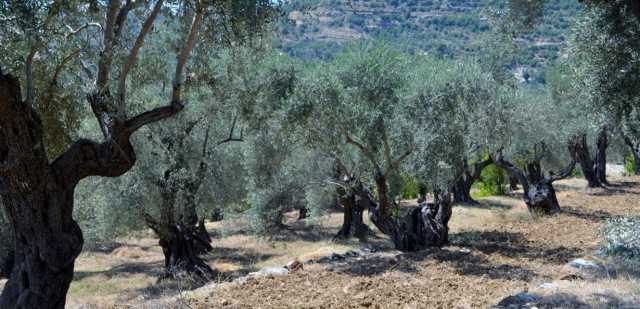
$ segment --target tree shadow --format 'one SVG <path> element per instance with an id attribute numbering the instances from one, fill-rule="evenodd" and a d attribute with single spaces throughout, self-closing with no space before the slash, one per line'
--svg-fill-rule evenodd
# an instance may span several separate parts
<path id="1" fill-rule="evenodd" d="M 583 249 L 560 246 L 561 247 L 547 247 L 533 246 L 522 233 L 516 232 L 492 231 L 464 231 L 450 235 L 453 244 L 479 251 L 486 254 L 492 254 L 496 253 L 503 256 L 513 258 L 522 258 L 530 260 L 542 260 L 546 263 L 550 263 L 562 265 L 573 259 L 580 257 Z"/>
<path id="2" fill-rule="evenodd" d="M 511 209 L 516 206 L 502 201 L 479 199 L 477 204 L 456 204 L 455 207 L 465 208 L 470 209 L 489 209 L 487 210 L 497 209 L 506 210 Z"/>
<path id="3" fill-rule="evenodd" d="M 162 262 L 150 262 L 144 263 L 126 263 L 114 266 L 107 270 L 99 271 L 74 271 L 74 281 L 80 281 L 87 278 L 100 275 L 104 275 L 109 279 L 116 276 L 125 276 L 139 274 L 143 274 L 151 276 L 158 276 L 162 275 L 164 266 Z"/>
<path id="4" fill-rule="evenodd" d="M 578 309 L 613 308 L 622 308 L 624 309 L 639 308 L 640 304 L 637 299 L 624 299 L 610 293 L 595 293 L 580 297 L 569 293 L 560 292 L 547 295 L 531 294 L 536 301 L 520 300 L 513 296 L 503 299 L 498 305 L 491 307 L 492 309 L 515 308 L 530 308 L 534 307 L 541 308 L 574 308 Z"/>
<path id="5" fill-rule="evenodd" d="M 578 218 L 582 219 L 596 223 L 604 221 L 609 218 L 614 216 L 610 213 L 605 211 L 599 210 L 595 210 L 587 211 L 584 209 L 580 208 L 566 207 L 562 207 L 562 213 Z"/>

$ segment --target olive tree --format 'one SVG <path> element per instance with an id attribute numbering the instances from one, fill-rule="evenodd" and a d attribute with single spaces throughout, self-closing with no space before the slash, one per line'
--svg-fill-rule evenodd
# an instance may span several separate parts
<path id="1" fill-rule="evenodd" d="M 0 303 L 1 308 L 64 308 L 68 288 L 73 276 L 74 262 L 82 249 L 83 241 L 82 232 L 73 218 L 74 190 L 79 181 L 90 176 L 118 177 L 130 170 L 136 162 L 136 152 L 131 140 L 132 135 L 144 126 L 170 118 L 184 109 L 183 98 L 184 71 L 196 42 L 203 21 L 210 11 L 208 2 L 186 2 L 184 7 L 191 10 L 188 26 L 178 30 L 182 43 L 178 44 L 177 53 L 168 104 L 131 115 L 132 109 L 128 107 L 129 74 L 135 66 L 139 54 L 159 15 L 174 13 L 162 0 L 151 2 L 113 0 L 106 2 L 92 2 L 88 5 L 68 4 L 62 1 L 6 2 L 2 3 L 4 29 L 11 29 L 10 34 L 15 37 L 26 36 L 28 54 L 24 54 L 23 74 L 18 73 L 25 86 L 24 99 L 21 92 L 19 79 L 11 75 L 0 74 L 0 146 L 0 194 L 4 208 L 9 217 L 16 239 L 15 264 L 8 282 L 3 291 Z M 95 62 L 93 69 L 87 65 L 87 71 L 94 82 L 86 97 L 99 126 L 102 142 L 80 138 L 51 162 L 43 138 L 46 129 L 33 105 L 39 93 L 44 94 L 49 90 L 36 86 L 33 72 L 41 60 L 51 61 L 36 55 L 64 55 L 62 64 L 75 58 L 84 63 Z M 270 1 L 243 1 L 249 12 L 260 13 L 256 6 L 271 7 Z M 25 28 L 21 15 L 33 16 L 35 30 Z M 69 51 L 63 43 L 83 45 L 80 52 Z M 2 44 L 3 51 L 12 49 L 11 44 Z M 82 36 L 77 34 L 91 30 L 92 35 Z M 54 70 L 52 85 L 57 83 Z M 239 3 L 231 0 L 228 4 Z"/>

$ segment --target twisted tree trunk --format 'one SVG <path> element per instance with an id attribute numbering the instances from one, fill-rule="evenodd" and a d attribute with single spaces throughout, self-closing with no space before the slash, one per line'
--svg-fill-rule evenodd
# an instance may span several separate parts
<path id="1" fill-rule="evenodd" d="M 546 215 L 558 213 L 561 209 L 557 199 L 555 190 L 553 186 L 553 182 L 568 177 L 572 172 L 576 164 L 575 155 L 575 150 L 572 146 L 570 150 L 572 157 L 571 163 L 558 174 L 551 172 L 546 176 L 543 174 L 539 159 L 532 160 L 527 165 L 526 169 L 522 170 L 504 159 L 501 154 L 498 154 L 494 162 L 519 180 L 523 187 L 524 192 L 523 199 L 530 213 L 537 215 Z"/>
<path id="2" fill-rule="evenodd" d="M 74 263 L 83 246 L 83 238 L 79 227 L 72 217 L 75 187 L 81 179 L 91 176 L 118 177 L 128 171 L 135 163 L 136 157 L 129 139 L 135 130 L 145 124 L 168 117 L 178 112 L 182 107 L 177 104 L 127 120 L 115 116 L 105 108 L 110 98 L 107 94 L 90 96 L 89 100 L 93 110 L 99 118 L 106 138 L 104 142 L 99 144 L 88 140 L 80 140 L 53 162 L 49 164 L 43 141 L 43 128 L 39 117 L 35 111 L 21 100 L 19 82 L 10 76 L 0 74 L 0 197 L 14 231 L 16 242 L 14 268 L 0 300 L 0 308 L 64 308 L 66 294 L 73 276 Z"/>
<path id="3" fill-rule="evenodd" d="M 598 134 L 597 143 L 597 148 L 595 162 L 595 167 L 594 167 L 597 178 L 602 185 L 609 185 L 606 174 L 606 152 L 609 144 L 608 137 L 608 133 L 606 128 L 602 128 Z"/>
<path id="4" fill-rule="evenodd" d="M 356 237 L 361 241 L 366 241 L 368 235 L 370 231 L 369 227 L 365 224 L 363 219 L 365 207 L 362 202 L 363 196 L 365 193 L 363 189 L 359 190 L 352 188 L 347 189 L 343 188 L 339 188 L 340 201 L 343 208 L 343 223 L 341 228 L 334 239 L 347 239 L 352 237 Z"/>
<path id="5" fill-rule="evenodd" d="M 454 204 L 460 204 L 475 205 L 480 204 L 471 197 L 470 192 L 472 186 L 474 182 L 480 179 L 481 173 L 483 169 L 493 163 L 490 157 L 489 158 L 472 164 L 471 169 L 469 167 L 465 158 L 464 163 L 462 175 L 455 183 L 452 190 Z"/>
<path id="6" fill-rule="evenodd" d="M 581 134 L 575 138 L 573 142 L 576 153 L 576 158 L 579 163 L 584 176 L 588 183 L 588 187 L 593 188 L 598 187 L 602 187 L 602 184 L 597 174 L 597 170 L 598 166 L 592 161 L 587 142 L 586 134 Z"/>
<path id="7" fill-rule="evenodd" d="M 403 251 L 418 251 L 430 247 L 440 247 L 448 244 L 448 223 L 452 213 L 451 201 L 449 192 L 444 193 L 436 192 L 435 194 L 436 198 L 434 203 L 424 203 L 405 212 L 398 209 L 395 211 L 399 214 L 396 218 L 390 213 L 390 204 L 383 204 L 383 202 L 388 200 L 379 195 L 380 203 L 375 203 L 371 194 L 367 194 L 362 202 L 368 205 L 370 217 L 372 221 L 378 229 L 390 237 L 393 242 L 396 249 Z M 376 181 L 378 192 L 386 192 L 384 187 L 388 185 L 384 176 L 378 175 Z"/>

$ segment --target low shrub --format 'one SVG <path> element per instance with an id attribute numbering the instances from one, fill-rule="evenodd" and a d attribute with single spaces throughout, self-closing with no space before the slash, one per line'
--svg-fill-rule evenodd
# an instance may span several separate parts
<path id="1" fill-rule="evenodd" d="M 608 220 L 601 229 L 601 234 L 604 240 L 604 249 L 608 255 L 627 258 L 640 259 L 640 217 L 620 217 Z"/>
<path id="2" fill-rule="evenodd" d="M 632 155 L 629 155 L 625 157 L 625 160 L 624 171 L 626 175 L 634 175 L 636 170 L 637 163 Z"/>
<path id="3" fill-rule="evenodd" d="M 506 174 L 504 170 L 493 164 L 492 164 L 483 169 L 481 175 L 480 180 L 475 183 L 474 186 L 478 191 L 474 193 L 474 197 L 483 197 L 501 195 L 505 195 L 507 192 L 507 187 Z"/>

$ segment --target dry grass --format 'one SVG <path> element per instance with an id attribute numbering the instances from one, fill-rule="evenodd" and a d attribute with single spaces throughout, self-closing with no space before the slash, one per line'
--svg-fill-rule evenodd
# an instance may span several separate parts
<path id="1" fill-rule="evenodd" d="M 337 243 L 329 241 L 341 224 L 341 214 L 335 213 L 309 223 L 295 221 L 293 213 L 288 221 L 290 228 L 274 239 L 262 239 L 242 233 L 243 228 L 237 221 L 230 224 L 236 227 L 224 237 L 214 237 L 214 252 L 207 257 L 207 262 L 221 273 L 217 283 L 200 289 L 189 301 L 192 308 L 356 308 L 361 307 L 394 308 L 482 308 L 495 303 L 503 297 L 526 290 L 544 295 L 550 304 L 563 304 L 568 301 L 595 305 L 625 304 L 640 297 L 637 273 L 620 271 L 618 279 L 607 279 L 594 282 L 560 281 L 565 263 L 575 258 L 593 255 L 599 241 L 598 228 L 605 219 L 620 215 L 640 215 L 640 178 L 612 178 L 616 186 L 608 190 L 587 190 L 584 180 L 572 179 L 558 183 L 558 197 L 564 212 L 557 216 L 533 219 L 518 196 L 484 198 L 480 207 L 456 207 L 450 224 L 452 245 L 441 249 L 432 249 L 410 254 L 401 254 L 392 251 L 336 267 L 305 265 L 305 270 L 285 277 L 256 279 L 243 283 L 223 283 L 252 271 L 269 266 L 281 266 L 296 257 L 304 260 L 361 247 L 357 241 Z M 160 307 L 177 307 L 174 296 L 183 294 L 178 283 L 155 283 L 162 270 L 163 257 L 152 234 L 142 238 L 118 240 L 118 245 L 103 251 L 83 253 L 76 263 L 76 276 L 69 293 L 69 308 L 87 304 L 100 308 L 127 304 L 139 306 L 154 304 Z M 216 236 L 230 230 L 222 223 L 209 223 L 208 228 Z M 558 282 L 559 289 L 539 289 L 540 284 Z M 372 242 L 389 247 L 389 242 L 383 237 L 373 237 Z"/>

